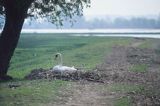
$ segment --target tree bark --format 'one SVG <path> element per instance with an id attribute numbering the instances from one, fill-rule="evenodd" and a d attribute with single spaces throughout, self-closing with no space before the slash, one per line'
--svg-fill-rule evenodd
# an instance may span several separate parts
<path id="1" fill-rule="evenodd" d="M 15 2 L 14 4 L 9 0 L 8 4 L 6 4 L 5 11 L 6 12 L 5 15 L 6 15 L 5 18 L 5 25 L 2 32 L 0 36 L 0 80 L 7 80 L 12 78 L 8 76 L 7 77 L 7 73 L 9 66 L 10 61 L 16 47 L 20 36 L 20 34 L 26 15 L 28 9 L 21 9 L 17 8 Z"/>

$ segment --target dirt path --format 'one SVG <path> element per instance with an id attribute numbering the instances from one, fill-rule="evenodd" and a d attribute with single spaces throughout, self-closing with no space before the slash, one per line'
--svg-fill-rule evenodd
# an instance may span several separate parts
<path id="1" fill-rule="evenodd" d="M 68 106 L 113 106 L 113 102 L 114 96 L 111 92 L 107 91 L 108 90 L 104 88 L 106 88 L 105 85 L 100 84 L 96 83 L 86 83 L 84 84 L 78 83 L 74 84 L 73 84 L 72 88 L 73 92 L 72 96 L 69 100 L 65 105 Z"/>
<path id="2" fill-rule="evenodd" d="M 94 83 L 83 81 L 81 82 L 71 82 L 70 85 L 63 89 L 59 91 L 59 95 L 60 94 L 57 98 L 56 102 L 52 103 L 44 104 L 47 106 L 114 106 L 114 101 L 117 94 L 114 92 L 109 91 L 107 88 L 110 85 L 106 85 L 98 83 Z"/>

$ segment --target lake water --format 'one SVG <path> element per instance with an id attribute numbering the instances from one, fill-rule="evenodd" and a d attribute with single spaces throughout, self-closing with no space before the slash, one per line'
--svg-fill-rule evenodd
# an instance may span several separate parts
<path id="1" fill-rule="evenodd" d="M 71 34 L 75 36 L 110 36 L 115 37 L 113 36 L 118 37 L 137 37 L 154 38 L 160 38 L 160 29 L 24 29 L 23 28 L 22 33 L 54 33 L 59 34 L 64 33 Z"/>
<path id="2" fill-rule="evenodd" d="M 138 37 L 153 38 L 160 38 L 160 29 L 57 29 L 59 30 L 55 29 L 24 29 L 23 28 L 22 33 L 54 33 L 59 34 L 64 33 L 71 34 L 77 36 L 110 36 L 114 37 L 112 36 L 119 37 Z"/>

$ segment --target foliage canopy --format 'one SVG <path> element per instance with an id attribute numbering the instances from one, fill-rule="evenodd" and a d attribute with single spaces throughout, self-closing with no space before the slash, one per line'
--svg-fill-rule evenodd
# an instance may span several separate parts
<path id="1" fill-rule="evenodd" d="M 86 7 L 90 7 L 90 0 L 14 0 L 14 1 L 16 5 L 16 9 L 17 7 L 19 11 L 20 10 L 26 7 L 27 4 L 30 4 L 26 17 L 31 17 L 36 19 L 39 18 L 45 18 L 49 21 L 57 25 L 62 25 L 62 22 L 65 20 L 70 20 L 72 22 L 71 18 L 72 19 L 75 15 L 81 16 L 83 13 L 83 8 Z M 0 0 L 0 15 L 4 17 L 5 17 L 5 7 L 7 4 L 8 3 L 4 1 L 11 1 L 9 0 Z"/>

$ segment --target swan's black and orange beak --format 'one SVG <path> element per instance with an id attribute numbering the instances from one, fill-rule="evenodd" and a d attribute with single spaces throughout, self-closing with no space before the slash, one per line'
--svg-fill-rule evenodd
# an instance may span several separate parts
<path id="1" fill-rule="evenodd" d="M 57 60 L 58 56 L 58 54 L 56 54 L 54 60 Z"/>

